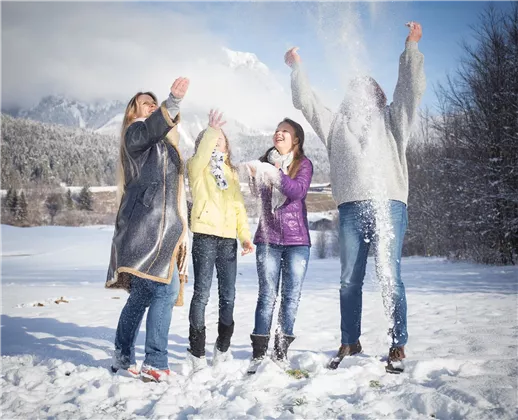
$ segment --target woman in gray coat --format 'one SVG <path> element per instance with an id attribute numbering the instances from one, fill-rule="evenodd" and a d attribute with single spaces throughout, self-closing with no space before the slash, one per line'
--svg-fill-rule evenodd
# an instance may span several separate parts
<path id="1" fill-rule="evenodd" d="M 143 380 L 162 381 L 169 376 L 167 351 L 168 335 L 173 306 L 179 291 L 179 270 L 184 269 L 186 251 L 184 242 L 187 228 L 183 185 L 183 162 L 178 147 L 177 125 L 180 119 L 179 105 L 188 88 L 189 79 L 179 78 L 173 83 L 169 98 L 158 108 L 156 97 L 151 93 L 138 93 L 129 101 L 124 118 L 121 139 L 119 166 L 119 195 L 121 199 L 115 227 L 106 287 L 126 289 L 130 294 L 126 304 L 121 313 L 116 334 L 112 372 L 122 369 L 134 377 L 140 376 Z M 136 368 L 135 343 L 146 307 L 149 307 L 146 324 L 145 360 L 140 371 Z"/>

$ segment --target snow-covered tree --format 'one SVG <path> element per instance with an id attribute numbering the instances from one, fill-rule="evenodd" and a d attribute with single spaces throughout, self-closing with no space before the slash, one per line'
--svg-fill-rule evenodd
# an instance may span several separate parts
<path id="1" fill-rule="evenodd" d="M 91 192 L 89 186 L 85 185 L 81 190 L 78 197 L 78 208 L 81 210 L 93 211 L 93 197 Z"/>

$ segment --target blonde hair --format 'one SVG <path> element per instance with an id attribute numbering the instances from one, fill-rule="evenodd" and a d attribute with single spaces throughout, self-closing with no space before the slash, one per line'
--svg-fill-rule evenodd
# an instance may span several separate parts
<path id="1" fill-rule="evenodd" d="M 119 158 L 117 168 L 117 206 L 119 206 L 124 195 L 126 179 L 125 178 L 125 156 L 127 156 L 127 151 L 125 137 L 128 128 L 134 121 L 137 117 L 138 106 L 137 99 L 142 95 L 150 95 L 157 105 L 157 97 L 151 92 L 138 92 L 129 101 L 125 111 L 121 130 L 119 154 Z M 134 176 L 138 175 L 138 168 L 132 159 L 127 159 L 130 164 L 130 171 L 133 177 Z"/>

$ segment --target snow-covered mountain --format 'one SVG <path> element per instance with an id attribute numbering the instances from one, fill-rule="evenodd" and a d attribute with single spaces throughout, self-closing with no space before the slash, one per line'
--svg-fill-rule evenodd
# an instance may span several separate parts
<path id="1" fill-rule="evenodd" d="M 111 120 L 119 114 L 123 114 L 126 105 L 119 101 L 105 101 L 92 104 L 74 100 L 61 96 L 48 95 L 50 96 L 43 97 L 37 105 L 28 109 L 21 109 L 16 116 L 19 117 L 47 123 L 58 124 L 71 127 L 85 128 L 95 130 L 102 128 Z"/>
<path id="2" fill-rule="evenodd" d="M 253 119 L 247 118 L 251 115 L 255 116 L 259 107 L 267 108 L 270 104 L 275 105 L 286 102 L 291 109 L 291 101 L 285 101 L 287 93 L 267 66 L 253 53 L 239 52 L 223 48 L 212 66 L 203 65 L 215 73 L 208 73 L 207 77 L 219 75 L 230 87 L 238 96 L 228 103 L 224 103 L 226 124 L 224 130 L 230 141 L 233 158 L 237 162 L 258 158 L 270 146 L 273 127 L 266 124 L 275 124 L 288 114 L 275 111 L 266 119 L 262 117 Z M 116 100 L 107 100 L 94 103 L 89 103 L 61 96 L 50 95 L 41 99 L 37 105 L 29 109 L 24 109 L 11 113 L 16 117 L 47 123 L 89 130 L 93 131 L 93 139 L 97 134 L 119 136 L 126 103 Z M 191 155 L 198 135 L 207 125 L 208 120 L 207 111 L 211 100 L 206 101 L 204 96 L 197 98 L 194 89 L 182 103 L 181 112 L 181 122 L 179 126 L 182 153 L 187 157 Z M 306 142 L 305 148 L 312 158 L 321 161 L 315 174 L 315 178 L 327 178 L 326 171 L 328 167 L 326 151 L 318 140 Z M 251 122 L 247 123 L 243 121 L 257 121 L 260 126 L 256 126 Z M 307 141 L 313 133 L 307 132 Z M 245 89 L 247 93 L 241 92 L 240 88 Z M 54 153 L 49 149 L 48 154 Z"/>
<path id="3" fill-rule="evenodd" d="M 14 116 L 42 122 L 94 130 L 102 134 L 119 134 L 125 108 L 125 103 L 117 100 L 110 100 L 100 101 L 94 104 L 84 102 L 61 96 L 48 95 L 42 98 L 38 104 L 31 108 L 23 109 L 11 114 Z M 283 95 L 284 90 L 265 64 L 260 61 L 254 53 L 233 51 L 222 47 L 220 65 L 229 70 L 240 82 L 250 86 L 255 86 L 259 90 Z M 182 108 L 182 130 L 191 141 L 207 123 L 207 110 L 187 98 Z M 255 135 L 265 134 L 263 129 L 245 124 L 227 113 L 225 116 L 227 121 L 226 130 L 234 134 Z"/>
<path id="4" fill-rule="evenodd" d="M 100 134 L 111 135 L 119 135 L 124 114 L 125 104 L 119 101 L 107 101 L 103 103 L 91 104 L 58 96 L 46 96 L 35 106 L 29 109 L 22 109 L 13 116 L 41 122 L 73 127 L 89 129 Z M 206 111 L 192 106 L 181 110 L 182 117 L 180 129 L 180 134 L 184 136 L 186 143 L 193 146 L 195 138 L 202 129 L 206 127 L 207 121 Z M 234 135 L 263 135 L 267 134 L 260 130 L 246 125 L 227 115 L 226 120 L 225 130 Z"/>
<path id="5" fill-rule="evenodd" d="M 266 65 L 259 60 L 257 56 L 253 53 L 233 51 L 227 48 L 222 48 L 223 54 L 223 64 L 232 69 L 234 73 L 245 77 L 248 82 L 256 84 L 270 93 L 275 93 L 279 94 L 286 93 L 284 88 L 277 80 Z"/>

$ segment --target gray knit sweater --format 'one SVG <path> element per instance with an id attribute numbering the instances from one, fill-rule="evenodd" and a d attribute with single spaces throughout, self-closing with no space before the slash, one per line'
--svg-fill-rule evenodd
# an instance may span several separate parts
<path id="1" fill-rule="evenodd" d="M 389 199 L 407 202 L 408 194 L 408 176 L 406 156 L 406 149 L 413 124 L 416 120 L 417 110 L 426 85 L 424 70 L 424 56 L 418 49 L 416 42 L 407 42 L 406 47 L 400 58 L 398 81 L 393 96 L 393 102 L 382 110 L 369 108 L 369 116 L 365 117 L 364 101 L 359 98 L 346 97 L 338 111 L 334 113 L 322 104 L 312 89 L 300 65 L 295 65 L 292 72 L 292 95 L 294 107 L 301 111 L 327 148 L 329 156 L 333 197 L 338 205 L 348 202 L 375 199 L 384 200 Z"/>

